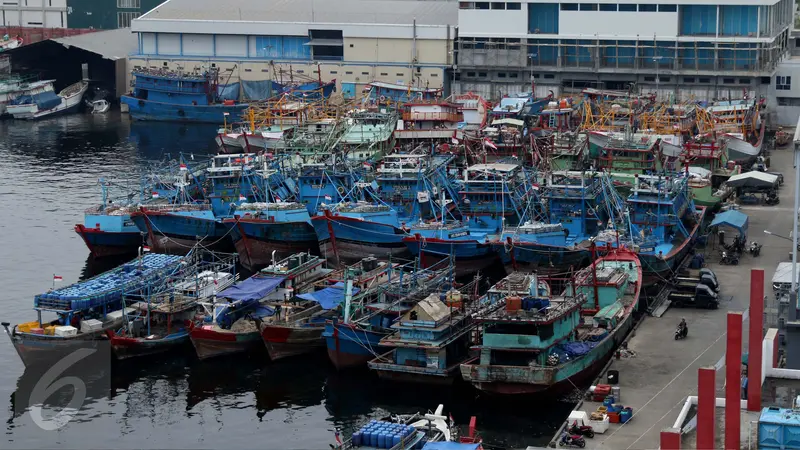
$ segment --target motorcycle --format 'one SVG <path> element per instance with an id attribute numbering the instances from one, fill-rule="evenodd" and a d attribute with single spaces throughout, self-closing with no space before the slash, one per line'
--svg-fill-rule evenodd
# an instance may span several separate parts
<path id="1" fill-rule="evenodd" d="M 579 435 L 573 435 L 566 433 L 564 433 L 559 443 L 560 446 L 566 446 L 573 447 L 584 448 L 586 444 L 584 438 Z"/>
<path id="2" fill-rule="evenodd" d="M 721 258 L 720 263 L 724 265 L 739 265 L 739 257 L 737 253 L 731 253 L 724 251 L 721 254 Z"/>
<path id="3" fill-rule="evenodd" d="M 761 245 L 754 241 L 755 242 L 752 242 L 749 248 L 749 252 L 752 256 L 757 257 L 760 255 L 760 250 L 761 252 L 762 245 Z"/>
<path id="4" fill-rule="evenodd" d="M 676 329 L 674 335 L 674 339 L 677 340 L 686 338 L 688 335 L 688 326 L 683 327 L 679 325 Z"/>
<path id="5" fill-rule="evenodd" d="M 578 435 L 585 436 L 589 438 L 593 438 L 595 434 L 592 427 L 587 425 L 578 426 L 576 421 L 574 422 L 568 431 L 572 435 Z"/>

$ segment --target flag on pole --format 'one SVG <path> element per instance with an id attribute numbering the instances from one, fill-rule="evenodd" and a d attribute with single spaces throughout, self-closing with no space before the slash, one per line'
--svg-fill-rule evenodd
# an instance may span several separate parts
<path id="1" fill-rule="evenodd" d="M 363 163 L 363 167 L 366 168 L 371 168 L 372 166 L 368 161 L 364 161 Z"/>
<path id="2" fill-rule="evenodd" d="M 228 116 L 231 114 L 228 112 L 224 112 L 223 114 L 224 116 Z"/>
<path id="3" fill-rule="evenodd" d="M 484 141 L 484 143 L 486 146 L 491 148 L 495 150 L 497 149 L 497 146 L 488 138 L 487 137 Z"/>
<path id="4" fill-rule="evenodd" d="M 159 193 L 154 191 L 152 193 L 152 198 L 156 199 L 159 198 Z"/>
<path id="5" fill-rule="evenodd" d="M 185 171 L 189 169 L 187 167 L 186 164 L 182 163 L 181 163 L 179 167 L 181 171 Z"/>
<path id="6" fill-rule="evenodd" d="M 142 246 L 142 252 L 145 253 L 149 252 L 151 251 L 150 247 L 145 245 L 146 246 Z"/>
<path id="7" fill-rule="evenodd" d="M 325 200 L 330 201 L 332 201 L 332 196 L 328 195 L 326 195 L 324 196 Z"/>
<path id="8" fill-rule="evenodd" d="M 247 200 L 247 197 L 241 194 L 240 193 L 239 200 L 243 202 Z"/>
<path id="9" fill-rule="evenodd" d="M 338 427 L 335 431 L 335 439 L 337 443 L 337 444 L 341 445 L 342 443 L 340 436 L 340 431 L 339 433 Z"/>
<path id="10" fill-rule="evenodd" d="M 535 190 L 539 190 L 539 185 L 536 183 L 535 182 L 532 186 L 532 189 Z"/>
<path id="11" fill-rule="evenodd" d="M 274 196 L 276 202 L 280 202 L 282 201 L 281 198 L 276 195 L 275 198 Z"/>
<path id="12" fill-rule="evenodd" d="M 59 282 L 63 281 L 63 277 L 58 275 L 53 274 L 53 281 L 55 282 Z"/>
<path id="13" fill-rule="evenodd" d="M 459 140 L 457 138 L 453 137 L 451 139 L 452 144 L 457 144 L 455 145 L 459 144 Z"/>

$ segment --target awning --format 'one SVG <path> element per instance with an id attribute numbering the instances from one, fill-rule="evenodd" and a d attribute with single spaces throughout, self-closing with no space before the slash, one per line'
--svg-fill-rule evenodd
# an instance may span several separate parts
<path id="1" fill-rule="evenodd" d="M 341 47 L 344 45 L 342 39 L 323 39 L 312 39 L 308 42 L 303 44 L 305 46 L 336 46 Z"/>
<path id="2" fill-rule="evenodd" d="M 510 125 L 522 127 L 524 125 L 524 121 L 518 119 L 508 118 L 504 118 L 502 119 L 494 120 L 492 123 L 493 126 L 506 124 L 504 125 Z"/>
<path id="3" fill-rule="evenodd" d="M 749 220 L 748 215 L 739 211 L 733 210 L 729 210 L 716 215 L 710 226 L 715 227 L 722 225 L 726 225 L 738 230 L 741 236 L 746 237 Z"/>
<path id="4" fill-rule="evenodd" d="M 778 179 L 778 176 L 763 172 L 757 171 L 751 171 L 731 176 L 726 183 L 728 186 L 736 188 L 741 187 L 768 187 L 775 186 Z"/>
<path id="5" fill-rule="evenodd" d="M 286 277 L 272 277 L 255 275 L 220 292 L 216 297 L 242 301 L 255 300 L 260 300 L 276 289 Z"/>
<path id="6" fill-rule="evenodd" d="M 344 301 L 346 293 L 344 283 L 339 282 L 334 285 L 318 291 L 297 295 L 297 297 L 304 300 L 317 302 L 321 305 L 323 309 L 328 310 L 335 308 Z M 359 289 L 354 287 L 352 289 L 352 295 L 356 295 L 359 291 Z"/>

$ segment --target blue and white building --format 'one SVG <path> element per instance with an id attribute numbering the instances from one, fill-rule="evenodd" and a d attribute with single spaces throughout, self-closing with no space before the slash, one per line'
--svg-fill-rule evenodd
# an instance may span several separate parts
<path id="1" fill-rule="evenodd" d="M 452 66 L 453 44 L 459 4 L 451 1 L 383 0 L 186 0 L 168 0 L 132 22 L 132 31 L 138 34 L 138 51 L 129 57 L 129 69 L 143 67 L 190 71 L 208 66 L 220 68 L 221 83 L 270 80 L 285 82 L 301 79 L 320 79 L 325 82 L 335 79 L 339 85 L 359 94 L 362 85 L 376 81 L 442 89 Z"/>
<path id="2" fill-rule="evenodd" d="M 705 3 L 694 0 L 549 0 L 515 0 L 511 1 L 460 1 L 458 14 L 457 59 L 457 90 L 475 92 L 494 99 L 501 94 L 530 91 L 531 80 L 535 80 L 537 95 L 545 95 L 551 90 L 558 94 L 564 88 L 584 88 L 627 89 L 633 82 L 646 91 L 658 90 L 661 95 L 673 94 L 680 98 L 710 99 L 742 95 L 744 90 L 753 95 L 767 95 L 775 81 L 775 73 L 779 62 L 787 56 L 795 4 L 790 0 L 716 0 Z"/>

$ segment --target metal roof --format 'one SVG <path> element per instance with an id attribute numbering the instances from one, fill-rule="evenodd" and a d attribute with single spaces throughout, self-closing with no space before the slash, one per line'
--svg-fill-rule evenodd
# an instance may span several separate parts
<path id="1" fill-rule="evenodd" d="M 127 58 L 130 53 L 135 52 L 138 48 L 138 39 L 137 34 L 131 32 L 130 28 L 122 28 L 120 29 L 94 32 L 75 36 L 51 39 L 69 48 L 69 47 L 75 47 L 100 55 L 106 59 L 115 60 Z"/>
<path id="2" fill-rule="evenodd" d="M 321 23 L 328 24 L 397 24 L 410 25 L 416 19 L 418 26 L 437 26 L 456 25 L 458 18 L 458 2 L 435 1 L 387 0 L 226 0 L 223 5 L 216 0 L 168 0 L 134 21 L 142 22 L 153 20 L 191 20 L 241 22 Z"/>

